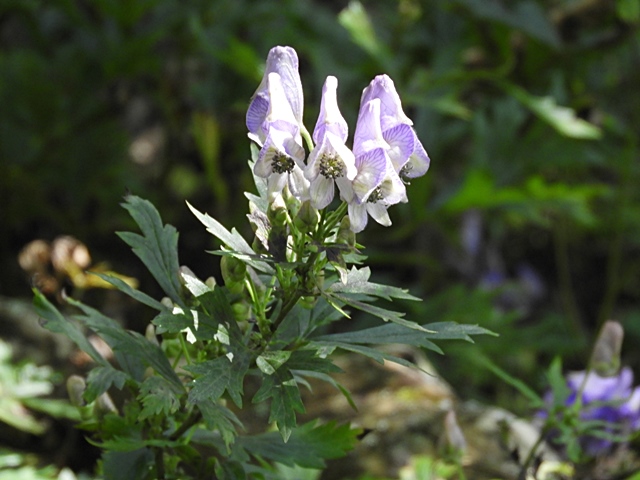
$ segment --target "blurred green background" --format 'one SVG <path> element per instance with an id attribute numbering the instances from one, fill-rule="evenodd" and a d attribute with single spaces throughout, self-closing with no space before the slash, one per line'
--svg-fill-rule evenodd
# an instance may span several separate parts
<path id="1" fill-rule="evenodd" d="M 627 329 L 622 361 L 640 372 L 640 303 L 640 172 L 638 138 L 640 127 L 640 0 L 365 0 L 359 1 L 281 0 L 1 0 L 0 9 L 0 291 L 3 301 L 29 299 L 31 278 L 18 266 L 18 254 L 29 241 L 71 234 L 87 246 L 95 263 L 108 262 L 115 271 L 140 279 L 142 289 L 154 293 L 155 286 L 113 231 L 133 228 L 120 203 L 127 191 L 154 201 L 164 220 L 179 229 L 181 261 L 203 277 L 218 274 L 217 259 L 204 252 L 215 245 L 186 207 L 185 200 L 250 236 L 244 191 L 252 189 L 244 115 L 249 99 L 261 78 L 267 52 L 273 45 L 290 45 L 298 51 L 305 96 L 305 124 L 312 130 L 317 115 L 322 84 L 328 74 L 339 77 L 339 105 L 353 132 L 361 91 L 377 73 L 390 74 L 432 162 L 430 171 L 408 187 L 410 203 L 389 210 L 394 225 L 388 229 L 372 224 L 359 237 L 376 275 L 425 299 L 421 305 L 407 305 L 410 317 L 420 322 L 449 320 L 479 324 L 500 334 L 473 347 L 450 345 L 445 357 L 432 359 L 462 397 L 482 399 L 526 414 L 526 404 L 513 400 L 513 390 L 473 363 L 480 351 L 510 373 L 541 388 L 544 370 L 554 356 L 561 355 L 567 368 L 582 369 L 601 321 L 617 318 Z M 149 319 L 129 317 L 133 329 Z M 113 300 L 95 293 L 98 304 Z"/>

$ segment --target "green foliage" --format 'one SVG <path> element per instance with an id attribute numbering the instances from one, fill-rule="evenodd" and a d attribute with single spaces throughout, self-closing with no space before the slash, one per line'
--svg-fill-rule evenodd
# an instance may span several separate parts
<path id="1" fill-rule="evenodd" d="M 333 243 L 343 210 L 330 211 L 323 224 L 301 225 L 312 230 L 298 230 L 295 222 L 288 224 L 296 250 L 286 254 L 290 261 L 277 262 L 270 253 L 257 254 L 236 230 L 229 231 L 212 218 L 191 208 L 212 234 L 222 241 L 222 257 L 246 264 L 225 277 L 232 283 L 237 281 L 243 288 L 233 290 L 200 280 L 187 268 L 178 266 L 176 229 L 163 224 L 155 207 L 149 202 L 130 195 L 125 204 L 143 233 L 119 233 L 154 276 L 169 298 L 157 301 L 116 279 L 104 277 L 124 293 L 159 312 L 151 322 L 162 339 L 125 330 L 119 323 L 79 301 L 68 299 L 68 305 L 81 313 L 65 317 L 36 289 L 34 302 L 49 331 L 65 333 L 97 362 L 86 379 L 82 427 L 92 433 L 92 442 L 103 450 L 102 470 L 107 478 L 120 478 L 126 465 L 141 479 L 150 476 L 168 478 L 170 468 L 176 477 L 181 477 L 199 456 L 189 445 L 202 444 L 216 450 L 216 461 L 202 468 L 223 478 L 238 478 L 261 471 L 268 478 L 275 467 L 263 462 L 309 468 L 323 468 L 325 460 L 341 456 L 354 445 L 358 431 L 346 425 L 308 423 L 298 428 L 296 415 L 305 411 L 299 388 L 310 377 L 328 382 L 344 394 L 353 406 L 350 394 L 328 374 L 340 371 L 327 356 L 337 348 L 357 352 L 381 361 L 388 360 L 413 367 L 409 361 L 367 346 L 393 342 L 440 350 L 435 341 L 457 339 L 471 341 L 471 335 L 491 333 L 482 327 L 458 325 L 452 322 L 421 325 L 403 318 L 403 314 L 370 304 L 375 300 L 419 300 L 405 290 L 369 281 L 371 273 L 367 267 L 355 268 L 339 276 L 325 248 Z M 251 399 L 253 404 L 270 403 L 268 420 L 280 431 L 256 435 L 239 435 L 242 422 L 226 404 L 228 398 L 241 410 L 248 375 L 260 379 L 260 386 Z M 391 322 L 356 332 L 340 334 L 319 334 L 320 327 L 344 318 L 344 308 L 353 307 Z M 118 365 L 109 364 L 92 346 L 82 328 L 99 335 L 112 349 Z M 109 390 L 119 389 L 126 400 L 120 408 L 112 403 Z M 334 253 L 346 267 L 351 246 Z M 244 302 L 252 306 L 247 310 L 235 310 L 232 306 Z M 317 297 L 310 304 L 302 301 L 304 297 Z M 254 204 L 268 205 L 264 197 Z"/>

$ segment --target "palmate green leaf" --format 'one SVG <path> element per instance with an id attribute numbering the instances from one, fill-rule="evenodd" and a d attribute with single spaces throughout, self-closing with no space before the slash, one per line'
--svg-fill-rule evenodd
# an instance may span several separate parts
<path id="1" fill-rule="evenodd" d="M 275 422 L 284 441 L 286 443 L 296 425 L 296 412 L 302 413 L 305 411 L 300 394 L 298 386 L 291 372 L 283 366 L 271 375 L 263 377 L 263 382 L 260 388 L 251 401 L 254 403 L 259 403 L 271 398 L 271 404 L 269 422 Z"/>
<path id="2" fill-rule="evenodd" d="M 186 328 L 194 328 L 194 320 L 181 312 L 174 313 L 168 312 L 162 312 L 152 319 L 151 323 L 157 326 L 156 333 L 160 334 L 167 333 L 176 333 L 180 332 Z"/>
<path id="3" fill-rule="evenodd" d="M 243 237 L 233 228 L 230 232 L 219 222 L 207 214 L 201 213 L 187 202 L 187 205 L 200 222 L 207 227 L 207 231 L 214 235 L 226 246 L 235 253 L 235 256 L 254 268 L 259 271 L 270 274 L 274 273 L 273 268 L 268 263 L 256 259 L 257 255 Z"/>
<path id="4" fill-rule="evenodd" d="M 64 317 L 37 289 L 33 289 L 34 295 L 33 303 L 36 311 L 43 320 L 43 327 L 55 333 L 62 333 L 74 342 L 82 351 L 86 353 L 99 365 L 109 366 L 110 365 L 88 340 L 79 327 L 72 321 Z"/>
<path id="5" fill-rule="evenodd" d="M 158 415 L 170 416 L 177 411 L 180 406 L 180 400 L 178 397 L 182 392 L 164 378 L 156 375 L 146 378 L 140 386 L 140 392 L 137 398 L 143 403 L 143 408 L 139 415 L 139 419 L 142 420 L 151 416 Z"/>
<path id="6" fill-rule="evenodd" d="M 312 349 L 304 350 L 300 349 L 292 352 L 290 357 L 286 363 L 286 367 L 292 370 L 305 370 L 318 372 L 335 373 L 341 373 L 342 369 L 337 366 L 328 358 L 318 356 L 318 349 Z"/>
<path id="7" fill-rule="evenodd" d="M 304 377 L 308 377 L 315 378 L 324 382 L 328 383 L 341 392 L 351 407 L 355 411 L 359 411 L 349 391 L 343 386 L 339 383 L 331 376 L 325 373 L 320 372 L 316 371 L 306 370 L 293 370 L 294 374 Z"/>
<path id="8" fill-rule="evenodd" d="M 293 429 L 288 441 L 284 441 L 274 432 L 251 436 L 243 436 L 238 438 L 234 448 L 242 448 L 252 455 L 290 466 L 297 465 L 308 468 L 315 468 L 320 469 L 326 467 L 325 460 L 339 458 L 343 456 L 356 445 L 361 429 L 352 429 L 348 424 L 338 425 L 335 420 L 319 426 L 315 420 Z"/>
<path id="9" fill-rule="evenodd" d="M 205 400 L 214 401 L 221 397 L 226 390 L 236 405 L 240 408 L 242 407 L 243 379 L 249 369 L 250 357 L 248 353 L 238 353 L 236 354 L 229 354 L 231 360 L 226 356 L 222 356 L 202 363 L 186 366 L 184 368 L 195 375 L 189 395 L 189 402 L 197 404 Z"/>
<path id="10" fill-rule="evenodd" d="M 171 366 L 165 354 L 159 346 L 151 342 L 139 333 L 125 330 L 116 322 L 95 309 L 74 300 L 69 299 L 69 303 L 79 308 L 85 314 L 78 317 L 86 326 L 100 335 L 111 347 L 121 367 L 135 379 L 140 380 L 146 366 L 150 366 L 178 389 L 183 389 L 182 383 Z"/>
<path id="11" fill-rule="evenodd" d="M 197 406 L 202 414 L 205 424 L 210 431 L 204 432 L 196 438 L 192 437 L 192 441 L 196 443 L 213 445 L 222 451 L 222 446 L 218 443 L 221 438 L 225 448 L 230 454 L 230 446 L 235 440 L 237 432 L 235 426 L 242 427 L 242 424 L 233 412 L 227 408 L 210 399 L 205 399 L 198 402 Z M 217 431 L 218 434 L 212 436 L 211 433 Z"/>
<path id="12" fill-rule="evenodd" d="M 131 195 L 126 197 L 123 207 L 127 209 L 140 228 L 143 235 L 136 234 L 131 232 L 120 232 L 116 233 L 133 249 L 135 254 L 139 257 L 168 296 L 176 303 L 185 307 L 180 294 L 181 288 L 179 277 L 179 265 L 177 249 L 178 239 L 178 232 L 172 225 L 163 225 L 161 218 L 157 210 L 149 201 Z"/>
<path id="13" fill-rule="evenodd" d="M 265 351 L 256 358 L 256 364 L 261 371 L 267 375 L 272 375 L 281 366 L 288 361 L 292 353 L 293 352 L 286 350 L 288 351 Z"/>
<path id="14" fill-rule="evenodd" d="M 123 388 L 126 381 L 132 377 L 125 372 L 116 369 L 110 365 L 94 367 L 89 373 L 87 379 L 87 387 L 83 396 L 86 402 L 92 402 L 99 396 L 113 386 L 120 390 Z"/>
<path id="15" fill-rule="evenodd" d="M 359 268 L 354 267 L 347 273 L 346 282 L 336 282 L 327 288 L 325 292 L 332 293 L 346 293 L 371 295 L 388 300 L 394 298 L 408 300 L 421 301 L 420 298 L 409 294 L 407 290 L 396 287 L 369 282 L 371 272 L 369 267 Z"/>

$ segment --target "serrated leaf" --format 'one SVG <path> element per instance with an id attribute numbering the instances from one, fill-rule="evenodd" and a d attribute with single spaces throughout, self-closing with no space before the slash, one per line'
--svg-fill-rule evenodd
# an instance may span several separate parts
<path id="1" fill-rule="evenodd" d="M 140 363 L 145 366 L 150 366 L 177 388 L 182 389 L 182 383 L 171 366 L 165 354 L 159 346 L 151 342 L 139 333 L 125 330 L 116 322 L 95 309 L 74 300 L 68 301 L 82 311 L 85 315 L 77 317 L 88 327 L 97 333 L 111 346 L 122 368 L 135 379 L 139 379 L 140 373 Z"/>
<path id="2" fill-rule="evenodd" d="M 297 350 L 292 353 L 285 365 L 291 370 L 303 370 L 319 372 L 336 373 L 341 373 L 342 369 L 337 366 L 329 359 L 318 355 L 318 351 L 316 349 L 310 350 Z"/>
<path id="3" fill-rule="evenodd" d="M 308 468 L 322 469 L 327 466 L 325 460 L 342 457 L 356 445 L 360 429 L 352 429 L 348 424 L 340 425 L 333 421 L 318 426 L 316 421 L 312 421 L 292 431 L 288 442 L 282 441 L 275 432 L 271 432 L 253 436 L 238 437 L 237 445 L 253 455 L 261 457 L 290 466 L 297 465 Z"/>
<path id="4" fill-rule="evenodd" d="M 379 363 L 384 364 L 385 360 L 394 363 L 411 368 L 419 368 L 413 363 L 403 358 L 392 355 L 386 352 L 362 345 L 339 342 L 312 342 L 311 345 L 318 348 L 322 348 L 324 346 L 330 346 L 344 350 L 360 354 L 370 358 Z"/>
<path id="5" fill-rule="evenodd" d="M 332 293 L 336 293 L 340 292 L 345 293 L 362 294 L 371 295 L 388 300 L 394 298 L 408 300 L 421 301 L 420 298 L 409 294 L 407 290 L 396 287 L 369 282 L 371 272 L 368 266 L 360 269 L 354 267 L 347 273 L 346 282 L 336 282 L 327 288 L 327 292 Z"/>
<path id="6" fill-rule="evenodd" d="M 284 441 L 286 443 L 296 425 L 296 412 L 302 413 L 305 411 L 297 384 L 292 374 L 288 369 L 280 368 L 274 374 L 263 377 L 263 384 L 253 398 L 252 403 L 259 403 L 271 397 L 271 404 L 269 422 L 275 422 Z"/>
<path id="7" fill-rule="evenodd" d="M 274 273 L 273 268 L 264 261 L 255 260 L 256 254 L 243 237 L 233 228 L 230 232 L 219 222 L 207 214 L 201 213 L 187 202 L 188 207 L 201 223 L 207 227 L 207 231 L 215 236 L 225 245 L 230 249 L 235 252 L 237 257 L 259 271 L 270 274 Z"/>
<path id="8" fill-rule="evenodd" d="M 242 424 L 232 411 L 210 399 L 203 399 L 196 404 L 202 414 L 206 425 L 211 430 L 217 430 L 222 438 L 229 453 L 229 447 L 234 441 L 236 437 L 236 426 L 242 427 Z"/>
<path id="9" fill-rule="evenodd" d="M 126 381 L 131 378 L 128 374 L 109 365 L 94 367 L 89 373 L 87 377 L 87 387 L 83 396 L 88 403 L 92 402 L 99 396 L 113 386 L 120 390 L 123 388 Z"/>
<path id="10" fill-rule="evenodd" d="M 122 292 L 133 298 L 141 303 L 146 305 L 154 309 L 162 311 L 167 309 L 163 304 L 146 294 L 132 287 L 120 278 L 115 276 L 96 272 L 89 272 L 99 277 L 106 282 L 112 285 Z"/>
<path id="11" fill-rule="evenodd" d="M 136 234 L 131 232 L 121 232 L 117 233 L 133 250 L 135 254 L 139 257 L 167 295 L 177 304 L 184 306 L 180 293 L 181 287 L 179 276 L 179 264 L 177 251 L 178 233 L 172 225 L 163 225 L 161 218 L 157 210 L 149 201 L 131 195 L 126 197 L 123 207 L 127 209 L 142 231 L 143 235 Z"/>
<path id="12" fill-rule="evenodd" d="M 221 397 L 226 389 L 237 407 L 242 407 L 243 380 L 248 370 L 250 360 L 248 355 L 237 354 L 232 356 L 231 361 L 227 356 L 223 356 L 198 364 L 183 367 L 196 376 L 192 383 L 192 388 L 189 394 L 189 402 L 194 403 L 199 403 L 205 400 L 209 400 L 214 401 Z"/>
<path id="13" fill-rule="evenodd" d="M 190 318 L 183 313 L 179 312 L 174 313 L 170 312 L 162 312 L 152 319 L 151 323 L 157 327 L 156 331 L 158 334 L 169 333 L 177 333 L 182 331 L 187 328 L 194 328 L 193 318 Z"/>
<path id="14" fill-rule="evenodd" d="M 261 371 L 267 375 L 271 375 L 290 358 L 292 351 L 265 351 L 256 358 L 256 364 Z"/>
<path id="15" fill-rule="evenodd" d="M 341 302 L 352 307 L 380 318 L 386 321 L 390 321 L 414 330 L 422 332 L 430 332 L 427 329 L 415 322 L 404 319 L 405 312 L 397 312 L 373 305 L 357 299 L 356 297 L 346 293 L 333 293 L 326 296 L 329 298 Z"/>
<path id="16" fill-rule="evenodd" d="M 86 353 L 97 363 L 101 365 L 109 365 L 107 361 L 103 357 L 88 340 L 84 334 L 77 325 L 70 320 L 64 317 L 37 289 L 33 289 L 34 295 L 33 305 L 38 315 L 44 320 L 43 327 L 55 333 L 62 333 L 74 342 L 82 351 Z"/>
<path id="17" fill-rule="evenodd" d="M 295 370 L 295 374 L 301 375 L 305 377 L 312 377 L 330 384 L 339 391 L 340 391 L 354 411 L 359 411 L 349 391 L 331 376 L 325 373 L 320 372 L 316 371 L 304 370 Z"/>
<path id="18" fill-rule="evenodd" d="M 177 411 L 180 406 L 180 400 L 178 396 L 182 392 L 162 377 L 155 375 L 146 379 L 140 386 L 138 398 L 143 403 L 143 408 L 139 415 L 140 420 L 156 415 L 170 416 Z"/>

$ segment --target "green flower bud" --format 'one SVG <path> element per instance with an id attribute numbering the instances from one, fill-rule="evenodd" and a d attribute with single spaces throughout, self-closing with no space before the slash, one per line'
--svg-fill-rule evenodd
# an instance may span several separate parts
<path id="1" fill-rule="evenodd" d="M 246 264 L 238 258 L 226 255 L 221 258 L 220 264 L 222 276 L 226 287 L 233 293 L 239 294 L 243 291 L 246 272 Z"/>
<path id="2" fill-rule="evenodd" d="M 67 380 L 66 385 L 70 403 L 76 407 L 82 407 L 85 405 L 85 401 L 83 397 L 84 392 L 86 389 L 86 383 L 83 377 L 76 375 L 71 375 Z"/>
<path id="3" fill-rule="evenodd" d="M 267 217 L 270 222 L 272 228 L 282 227 L 287 224 L 288 212 L 287 207 L 282 196 L 277 196 L 274 200 L 269 206 L 267 213 Z"/>
<path id="4" fill-rule="evenodd" d="M 294 223 L 299 230 L 309 232 L 313 231 L 318 224 L 320 217 L 318 210 L 312 206 L 310 201 L 306 200 L 308 201 L 303 202 L 295 218 Z"/>
<path id="5" fill-rule="evenodd" d="M 339 243 L 347 245 L 352 248 L 355 248 L 356 238 L 355 234 L 350 228 L 350 221 L 348 216 L 344 216 L 340 224 L 337 235 L 336 239 L 336 243 Z"/>
<path id="6" fill-rule="evenodd" d="M 159 344 L 158 340 L 156 336 L 155 326 L 152 323 L 148 324 L 145 330 L 145 336 L 147 340 L 154 344 L 159 346 Z"/>

